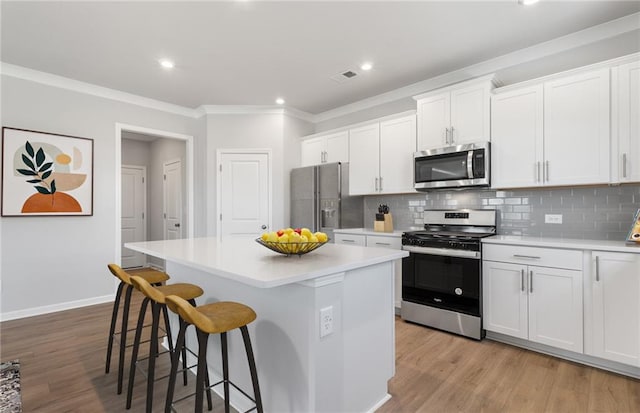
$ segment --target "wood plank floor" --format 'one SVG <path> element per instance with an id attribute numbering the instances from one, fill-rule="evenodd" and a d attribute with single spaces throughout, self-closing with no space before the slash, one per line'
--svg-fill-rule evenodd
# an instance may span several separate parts
<path id="1" fill-rule="evenodd" d="M 396 319 L 397 357 L 396 374 L 389 384 L 389 390 L 393 397 L 377 411 L 385 412 L 640 412 L 640 381 L 487 340 L 478 342 L 404 322 Z M 111 374 L 104 374 L 106 346 L 111 310 L 109 303 L 89 307 L 0 323 L 0 360 L 20 359 L 22 391 L 24 412 L 125 412 L 125 395 L 116 395 L 116 366 L 113 359 Z M 142 375 L 137 375 L 132 412 L 144 411 L 145 384 Z M 157 386 L 153 411 L 162 411 L 165 393 L 165 381 Z M 188 388 L 177 385 L 178 395 L 190 394 L 195 380 L 191 380 Z M 165 357 L 159 357 L 160 370 L 166 371 L 169 363 Z M 214 412 L 223 412 L 221 399 L 215 399 Z M 191 411 L 191 405 L 187 402 L 181 405 L 180 411 Z M 136 311 L 132 311 L 131 324 L 137 316 Z"/>

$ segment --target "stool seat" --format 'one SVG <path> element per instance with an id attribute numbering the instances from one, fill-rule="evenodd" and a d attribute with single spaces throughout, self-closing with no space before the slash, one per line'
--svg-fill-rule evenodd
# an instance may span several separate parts
<path id="1" fill-rule="evenodd" d="M 188 301 L 188 300 L 196 298 L 202 296 L 204 293 L 203 289 L 193 284 L 185 283 L 177 283 L 173 284 L 165 285 L 161 286 L 153 287 L 156 291 L 162 293 L 150 298 L 161 304 L 166 304 L 165 300 L 166 296 L 171 295 L 175 295 L 180 297 Z M 145 291 L 145 296 L 147 293 Z"/>
<path id="2" fill-rule="evenodd" d="M 193 320 L 192 324 L 197 328 L 209 334 L 215 334 L 229 331 L 251 323 L 258 317 L 252 308 L 237 302 L 217 302 L 196 307 L 185 307 L 186 311 L 192 311 L 192 309 L 201 314 L 206 318 L 189 316 Z"/>
<path id="3" fill-rule="evenodd" d="M 122 269 L 121 267 L 115 264 L 108 264 L 108 267 L 112 274 L 115 276 L 121 281 L 128 285 L 132 285 L 130 278 L 133 275 L 138 276 L 142 278 L 146 281 L 151 284 L 156 284 L 164 282 L 170 279 L 170 276 L 164 272 L 149 268 L 138 271 L 132 275 Z"/>

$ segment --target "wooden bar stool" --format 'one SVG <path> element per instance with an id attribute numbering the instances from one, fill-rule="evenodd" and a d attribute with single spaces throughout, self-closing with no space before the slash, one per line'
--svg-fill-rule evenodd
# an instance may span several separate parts
<path id="1" fill-rule="evenodd" d="M 115 264 L 108 264 L 108 268 L 112 274 L 120 280 L 120 284 L 118 286 L 113 308 L 109 334 L 107 352 L 105 370 L 105 374 L 109 373 L 114 339 L 117 334 L 119 334 L 119 354 L 117 394 L 121 394 L 122 388 L 124 369 L 126 342 L 128 322 L 131 297 L 133 290 L 133 286 L 130 279 L 130 274 L 125 271 L 119 266 Z M 136 271 L 136 276 L 141 277 L 149 283 L 153 285 L 159 285 L 170 278 L 166 273 L 152 269 L 147 269 L 140 271 Z M 121 325 L 121 329 L 120 334 L 115 332 L 118 315 L 120 301 L 124 290 L 125 296 Z"/>
<path id="2" fill-rule="evenodd" d="M 181 322 L 175 348 L 179 349 L 184 346 L 186 330 L 189 325 L 195 325 L 198 341 L 198 365 L 197 372 L 195 413 L 203 412 L 203 391 L 222 383 L 224 384 L 225 413 L 229 413 L 230 409 L 229 390 L 229 384 L 255 403 L 255 407 L 247 411 L 257 410 L 258 413 L 263 413 L 263 410 L 255 362 L 247 325 L 256 319 L 256 313 L 248 306 L 234 302 L 218 302 L 195 307 L 180 297 L 169 294 L 165 299 L 168 308 L 180 316 Z M 239 328 L 242 334 L 250 371 L 254 394 L 254 399 L 229 380 L 228 363 L 227 332 Z M 222 355 L 223 379 L 217 383 L 210 385 L 204 381 L 208 374 L 206 358 L 209 334 L 220 334 Z M 165 408 L 165 413 L 172 413 L 173 397 L 178 365 L 178 351 L 176 350 L 173 355 Z"/>
<path id="3" fill-rule="evenodd" d="M 130 278 L 133 286 L 145 296 L 141 306 L 132 350 L 126 406 L 127 410 L 131 407 L 132 397 L 141 336 L 147 306 L 150 302 L 152 315 L 150 345 L 148 360 L 147 377 L 146 412 L 151 413 L 152 409 L 153 395 L 155 376 L 155 360 L 159 353 L 158 348 L 158 329 L 161 309 L 165 316 L 165 322 L 168 327 L 168 318 L 165 300 L 167 295 L 177 296 L 195 305 L 195 299 L 204 293 L 200 287 L 190 283 L 179 283 L 154 287 L 143 278 L 134 275 Z M 186 350 L 184 346 L 174 348 L 170 333 L 167 334 L 170 354 L 182 352 L 183 360 L 183 372 L 185 384 L 187 375 L 186 362 Z"/>

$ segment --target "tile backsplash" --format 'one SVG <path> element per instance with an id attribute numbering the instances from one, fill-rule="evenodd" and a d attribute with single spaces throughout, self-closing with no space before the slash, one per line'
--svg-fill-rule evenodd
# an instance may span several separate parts
<path id="1" fill-rule="evenodd" d="M 627 234 L 636 212 L 640 207 L 640 185 L 625 185 L 625 186 L 542 189 L 499 190 L 485 189 L 441 190 L 424 193 L 365 197 L 364 208 L 366 228 L 372 228 L 375 215 L 379 204 L 387 204 L 390 208 L 394 222 L 394 227 L 401 230 L 422 226 L 422 212 L 426 209 L 497 209 L 497 230 L 499 234 L 582 239 L 623 240 Z M 545 214 L 562 214 L 562 224 L 545 224 Z"/>

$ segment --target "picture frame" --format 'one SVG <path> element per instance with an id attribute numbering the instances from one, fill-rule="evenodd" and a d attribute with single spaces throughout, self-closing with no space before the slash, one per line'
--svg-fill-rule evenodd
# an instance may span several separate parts
<path id="1" fill-rule="evenodd" d="M 2 166 L 1 177 L 2 187 L 0 207 L 0 215 L 4 217 L 49 216 L 93 216 L 93 174 L 94 162 L 93 139 L 53 133 L 8 127 L 2 127 Z"/>
<path id="2" fill-rule="evenodd" d="M 635 215 L 634 220 L 628 233 L 626 241 L 629 242 L 639 243 L 640 245 L 640 209 L 638 209 Z"/>

